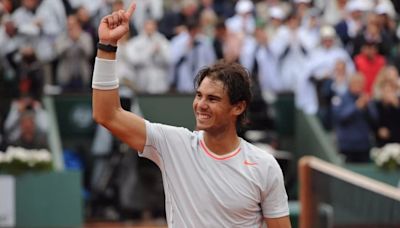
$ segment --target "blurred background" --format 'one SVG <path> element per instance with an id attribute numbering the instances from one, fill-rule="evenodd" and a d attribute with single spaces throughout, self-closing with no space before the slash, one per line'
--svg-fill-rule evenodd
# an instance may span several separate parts
<path id="1" fill-rule="evenodd" d="M 247 68 L 253 79 L 252 89 L 254 98 L 249 108 L 249 125 L 240 131 L 240 136 L 275 156 L 283 171 L 289 200 L 293 227 L 400 227 L 400 49 L 399 2 L 393 0 L 137 0 L 137 7 L 130 24 L 130 33 L 118 42 L 116 73 L 120 80 L 120 95 L 123 108 L 136 113 L 151 121 L 194 129 L 194 119 L 191 105 L 194 96 L 193 78 L 199 69 L 220 59 L 240 63 Z M 114 11 L 127 8 L 130 0 L 0 0 L 0 203 L 0 227 L 165 227 L 164 195 L 160 170 L 151 161 L 137 157 L 135 152 L 93 121 L 91 110 L 91 80 L 98 39 L 97 27 L 102 17 Z"/>

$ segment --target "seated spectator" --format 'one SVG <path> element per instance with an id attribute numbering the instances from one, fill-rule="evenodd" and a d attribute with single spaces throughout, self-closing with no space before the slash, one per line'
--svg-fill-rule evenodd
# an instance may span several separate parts
<path id="1" fill-rule="evenodd" d="M 16 140 L 10 141 L 7 143 L 10 145 L 22 147 L 28 149 L 39 149 L 48 148 L 47 140 L 47 136 L 45 132 L 41 131 L 36 125 L 35 120 L 35 112 L 28 109 L 22 112 L 18 123 L 21 134 Z"/>
<path id="2" fill-rule="evenodd" d="M 381 98 L 376 102 L 378 117 L 377 123 L 376 142 L 377 146 L 381 147 L 388 143 L 400 143 L 400 99 L 398 95 L 399 89 L 398 85 L 394 83 L 390 79 L 382 82 L 380 86 L 380 90 Z"/>
<path id="3" fill-rule="evenodd" d="M 338 148 L 340 153 L 345 156 L 346 162 L 369 162 L 369 151 L 372 144 L 371 135 L 372 129 L 370 125 L 372 120 L 377 116 L 370 99 L 369 95 L 364 92 L 365 78 L 359 74 L 355 74 L 350 78 L 349 89 L 346 93 L 341 96 L 337 96 L 332 99 L 334 122 L 334 128 L 336 132 Z"/>
<path id="4" fill-rule="evenodd" d="M 91 70 L 90 59 L 93 54 L 93 42 L 91 37 L 87 32 L 83 31 L 81 26 L 76 16 L 71 14 L 68 18 L 68 29 L 66 33 L 61 35 L 58 38 L 56 42 L 56 48 L 59 58 L 59 62 L 57 68 L 57 84 L 61 86 L 64 91 L 88 91 L 90 88 L 89 84 L 91 79 L 90 78 Z"/>
<path id="5" fill-rule="evenodd" d="M 5 137 L 6 144 L 9 144 L 18 146 L 22 146 L 28 149 L 39 148 L 47 148 L 46 135 L 48 125 L 46 117 L 46 111 L 42 107 L 41 103 L 29 96 L 25 96 L 12 102 L 10 110 L 5 121 L 4 129 L 6 138 Z"/>

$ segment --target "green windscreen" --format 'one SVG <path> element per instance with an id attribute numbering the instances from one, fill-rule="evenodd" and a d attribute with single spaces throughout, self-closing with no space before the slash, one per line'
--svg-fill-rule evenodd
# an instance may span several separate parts
<path id="1" fill-rule="evenodd" d="M 335 175 L 331 175 L 327 172 L 323 172 L 312 168 L 311 171 L 311 189 L 314 202 L 319 210 L 324 209 L 329 212 L 325 220 L 317 222 L 316 227 L 400 227 L 400 198 L 386 195 L 378 189 L 370 189 L 355 184 L 349 179 L 344 180 Z"/>

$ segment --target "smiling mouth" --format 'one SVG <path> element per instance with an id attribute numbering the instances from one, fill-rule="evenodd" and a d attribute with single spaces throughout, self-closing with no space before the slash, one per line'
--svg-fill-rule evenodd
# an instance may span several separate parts
<path id="1" fill-rule="evenodd" d="M 203 114 L 199 113 L 198 112 L 197 117 L 199 120 L 207 120 L 211 118 L 211 116 L 207 114 Z"/>

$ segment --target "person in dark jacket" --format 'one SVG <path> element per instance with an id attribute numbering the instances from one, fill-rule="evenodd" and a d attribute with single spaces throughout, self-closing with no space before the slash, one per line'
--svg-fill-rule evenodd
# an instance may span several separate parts
<path id="1" fill-rule="evenodd" d="M 376 102 L 378 117 L 377 123 L 376 142 L 378 147 L 381 147 L 388 143 L 400 143 L 400 99 L 397 94 L 398 90 L 398 85 L 391 80 L 387 80 L 382 83 L 380 90 L 381 90 L 381 98 Z"/>
<path id="2" fill-rule="evenodd" d="M 351 77 L 348 91 L 341 96 L 337 96 L 332 99 L 334 122 L 334 127 L 336 131 L 338 148 L 340 153 L 344 155 L 346 159 L 346 162 L 369 162 L 369 151 L 372 144 L 371 135 L 372 130 L 371 125 L 376 116 L 376 112 L 371 101 L 369 96 L 363 92 L 364 90 L 365 80 L 363 76 L 359 74 L 356 74 Z"/>

